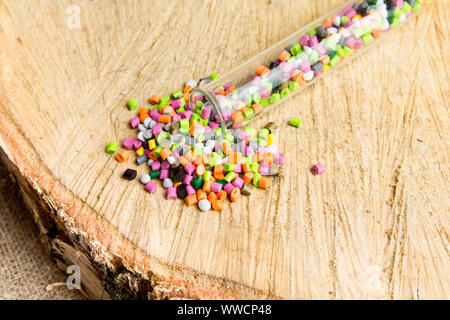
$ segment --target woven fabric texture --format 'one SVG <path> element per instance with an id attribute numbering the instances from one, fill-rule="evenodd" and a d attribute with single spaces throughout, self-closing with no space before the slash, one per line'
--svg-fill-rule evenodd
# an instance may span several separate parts
<path id="1" fill-rule="evenodd" d="M 38 230 L 19 195 L 18 188 L 11 180 L 4 165 L 0 160 L 0 299 L 84 299 L 83 295 L 77 290 L 69 290 L 65 284 L 67 276 L 56 265 L 44 248 L 39 237 Z"/>

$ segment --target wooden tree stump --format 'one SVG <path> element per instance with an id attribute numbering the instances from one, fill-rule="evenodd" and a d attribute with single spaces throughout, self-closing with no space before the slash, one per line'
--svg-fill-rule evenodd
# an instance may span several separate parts
<path id="1" fill-rule="evenodd" d="M 196 79 L 214 72 L 223 73 L 345 1 L 339 0 L 313 1 L 127 1 L 58 1 L 3 1 L 0 5 L 0 139 L 1 155 L 21 188 L 25 200 L 41 230 L 43 241 L 62 266 L 80 265 L 84 293 L 91 298 L 251 298 L 339 299 L 350 298 L 425 299 L 450 297 L 449 232 L 449 71 L 449 1 L 435 1 L 425 12 L 408 22 L 382 43 L 298 95 L 289 99 L 251 124 L 257 129 L 270 120 L 280 125 L 280 147 L 287 160 L 282 173 L 269 191 L 257 190 L 251 196 L 225 206 L 224 211 L 203 213 L 178 201 L 166 201 L 161 186 L 155 195 L 148 195 L 139 183 L 129 183 L 119 177 L 127 167 L 135 167 L 132 159 L 122 165 L 104 151 L 108 142 L 120 142 L 133 132 L 126 123 L 133 114 L 124 105 L 132 97 L 144 106 L 152 93 L 167 94 L 192 78 Z M 327 174 L 315 177 L 309 172 L 312 164 L 321 161 L 327 168 Z M 286 125 L 292 115 L 303 118 L 300 130 Z M 79 11 L 79 30 L 75 18 Z"/>

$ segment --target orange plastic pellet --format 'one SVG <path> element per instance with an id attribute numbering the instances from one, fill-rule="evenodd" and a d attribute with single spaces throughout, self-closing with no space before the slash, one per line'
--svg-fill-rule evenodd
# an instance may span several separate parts
<path id="1" fill-rule="evenodd" d="M 213 172 L 214 176 L 216 173 L 222 173 L 223 171 L 223 165 L 221 164 L 216 164 L 214 167 Z"/>
<path id="2" fill-rule="evenodd" d="M 291 55 L 288 51 L 285 50 L 284 49 L 278 57 L 278 60 L 283 61 L 284 61 L 288 60 Z"/>
<path id="3" fill-rule="evenodd" d="M 249 163 L 242 163 L 241 166 L 241 168 L 244 173 L 251 172 L 251 168 Z"/>
<path id="4" fill-rule="evenodd" d="M 220 199 L 216 199 L 211 202 L 212 206 L 213 209 L 217 211 L 222 211 L 223 209 L 223 203 L 224 201 Z"/>
<path id="5" fill-rule="evenodd" d="M 260 177 L 262 178 L 259 178 L 258 182 L 258 186 L 261 188 L 267 189 L 268 188 L 271 186 L 271 180 L 269 178 L 265 177 Z"/>
<path id="6" fill-rule="evenodd" d="M 125 150 L 121 150 L 120 152 L 116 154 L 116 158 L 119 162 L 123 162 L 127 160 L 129 157 L 129 153 Z"/>
<path id="7" fill-rule="evenodd" d="M 241 123 L 245 118 L 242 112 L 240 111 L 236 111 L 238 112 L 234 112 L 231 117 L 233 121 L 234 125 L 235 123 L 236 125 Z"/>
<path id="8" fill-rule="evenodd" d="M 217 198 L 220 200 L 225 200 L 227 197 L 227 192 L 223 190 L 222 190 L 217 193 L 216 194 Z"/>
<path id="9" fill-rule="evenodd" d="M 232 156 L 233 163 L 237 164 L 241 162 L 242 158 L 242 154 L 239 152 L 234 152 L 233 151 Z"/>
<path id="10" fill-rule="evenodd" d="M 195 138 L 197 138 L 200 132 L 200 128 L 201 124 L 197 122 L 192 122 L 190 126 L 190 135 Z"/>
<path id="11" fill-rule="evenodd" d="M 184 156 L 179 156 L 178 160 L 183 167 L 187 165 L 189 162 Z"/>
<path id="12" fill-rule="evenodd" d="M 322 26 L 326 29 L 327 29 L 332 26 L 333 22 L 335 18 L 334 16 L 330 17 L 329 17 L 323 21 Z"/>
<path id="13" fill-rule="evenodd" d="M 261 104 L 256 103 L 256 105 L 255 103 L 252 107 L 255 114 L 257 114 L 263 111 L 263 108 Z"/>
<path id="14" fill-rule="evenodd" d="M 270 70 L 270 69 L 263 65 L 261 66 L 256 70 L 256 74 L 259 76 L 262 76 L 271 71 Z"/>
<path id="15" fill-rule="evenodd" d="M 207 180 L 206 182 L 205 180 L 202 188 L 202 190 L 206 192 L 210 192 L 211 190 L 211 186 L 212 182 L 211 180 Z"/>
<path id="16" fill-rule="evenodd" d="M 207 199 L 212 203 L 213 201 L 217 199 L 217 195 L 213 192 L 210 192 L 208 195 Z"/>
<path id="17" fill-rule="evenodd" d="M 273 153 L 271 152 L 266 152 L 264 155 L 263 163 L 268 164 L 270 166 L 272 166 L 273 162 Z"/>
<path id="18" fill-rule="evenodd" d="M 252 180 L 254 176 L 254 173 L 252 172 L 246 172 L 243 177 L 244 182 L 247 184 L 249 184 Z"/>
<path id="19" fill-rule="evenodd" d="M 147 118 L 149 118 L 148 109 L 146 108 L 140 108 L 139 110 L 139 114 L 140 122 L 142 122 Z"/>
<path id="20" fill-rule="evenodd" d="M 197 200 L 200 201 L 206 199 L 207 199 L 207 195 L 206 192 L 201 189 L 200 189 L 198 190 L 197 191 Z"/>
<path id="21" fill-rule="evenodd" d="M 215 179 L 219 180 L 223 180 L 225 177 L 225 175 L 221 172 L 219 173 L 212 174 L 214 175 Z"/>
<path id="22" fill-rule="evenodd" d="M 158 119 L 158 122 L 161 123 L 167 124 L 172 122 L 172 119 L 170 115 L 168 115 L 162 114 L 164 115 L 160 115 Z"/>
<path id="23" fill-rule="evenodd" d="M 174 183 L 173 187 L 177 188 L 179 186 L 183 183 L 181 182 L 176 182 L 178 183 Z"/>
<path id="24" fill-rule="evenodd" d="M 183 94 L 182 97 L 186 103 L 188 103 L 190 99 L 190 95 L 191 96 L 189 92 L 187 92 Z"/>
<path id="25" fill-rule="evenodd" d="M 259 162 L 263 160 L 264 155 L 263 152 L 257 152 L 256 155 L 256 161 L 254 162 Z"/>
<path id="26" fill-rule="evenodd" d="M 199 164 L 197 167 L 195 172 L 197 176 L 202 176 L 204 174 L 205 170 L 205 166 L 203 164 Z"/>
<path id="27" fill-rule="evenodd" d="M 153 105 L 159 104 L 161 100 L 161 98 L 158 94 L 154 94 L 154 96 L 153 94 L 149 100 L 149 102 Z"/>
<path id="28" fill-rule="evenodd" d="M 193 150 L 189 150 L 184 156 L 188 161 L 192 163 L 194 160 L 194 155 L 192 151 Z"/>
<path id="29" fill-rule="evenodd" d="M 166 105 L 168 106 L 166 106 L 162 108 L 161 107 L 160 113 L 163 114 L 170 114 L 172 116 L 176 114 L 176 113 L 172 106 Z"/>
<path id="30" fill-rule="evenodd" d="M 228 155 L 232 152 L 232 148 L 229 142 L 227 141 L 223 141 L 221 145 L 222 147 L 223 152 Z"/>
<path id="31" fill-rule="evenodd" d="M 150 152 L 148 157 L 153 160 L 157 160 L 157 157 L 154 156 L 154 150 Z"/>
<path id="32" fill-rule="evenodd" d="M 219 88 L 215 90 L 216 95 L 225 95 L 225 90 L 223 88 Z"/>
<path id="33" fill-rule="evenodd" d="M 192 194 L 187 196 L 186 196 L 184 200 L 186 205 L 186 206 L 190 206 L 194 205 L 198 203 L 197 194 Z"/>
<path id="34" fill-rule="evenodd" d="M 382 35 L 382 30 L 380 29 L 373 29 L 372 32 L 373 37 L 377 39 L 381 37 Z"/>
<path id="35" fill-rule="evenodd" d="M 330 57 L 327 55 L 325 55 L 321 57 L 320 56 L 319 60 L 324 66 L 329 64 L 330 62 Z"/>
<path id="36" fill-rule="evenodd" d="M 230 200 L 233 202 L 235 202 L 239 199 L 240 195 L 240 189 L 236 187 L 237 188 L 232 189 L 230 193 Z"/>
<path id="37" fill-rule="evenodd" d="M 183 93 L 189 93 L 194 89 L 190 86 L 186 86 L 183 91 Z"/>
<path id="38" fill-rule="evenodd" d="M 225 95 L 227 95 L 233 92 L 236 88 L 235 86 L 233 86 L 229 87 L 225 92 Z"/>
<path id="39" fill-rule="evenodd" d="M 163 148 L 159 153 L 160 157 L 164 160 L 165 160 L 172 154 L 171 150 L 167 147 Z"/>

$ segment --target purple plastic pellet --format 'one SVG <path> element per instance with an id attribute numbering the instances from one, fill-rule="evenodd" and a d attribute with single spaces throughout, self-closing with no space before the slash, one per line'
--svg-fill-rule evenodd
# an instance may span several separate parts
<path id="1" fill-rule="evenodd" d="M 318 43 L 318 40 L 316 36 L 314 36 L 310 38 L 309 43 L 309 47 L 313 48 L 318 45 L 319 41 Z"/>
<path id="2" fill-rule="evenodd" d="M 139 140 L 135 140 L 134 144 L 133 145 L 134 149 L 137 150 L 141 148 L 142 146 L 142 142 Z"/>
<path id="3" fill-rule="evenodd" d="M 182 106 L 182 102 L 181 99 L 177 99 L 172 101 L 171 102 L 171 106 L 175 109 L 177 109 L 181 107 Z"/>
<path id="4" fill-rule="evenodd" d="M 161 164 L 161 169 L 164 170 L 169 170 L 171 166 L 167 160 L 164 160 Z"/>
<path id="5" fill-rule="evenodd" d="M 307 34 L 305 34 L 300 38 L 299 42 L 302 47 L 308 46 L 310 38 L 311 37 Z"/>

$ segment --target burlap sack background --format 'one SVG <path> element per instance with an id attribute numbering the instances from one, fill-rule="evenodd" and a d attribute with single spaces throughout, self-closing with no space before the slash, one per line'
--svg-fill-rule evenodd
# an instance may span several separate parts
<path id="1" fill-rule="evenodd" d="M 56 285 L 50 290 L 46 289 L 49 284 L 60 283 L 65 283 L 66 276 L 56 265 L 44 249 L 39 237 L 37 228 L 18 195 L 17 187 L 11 182 L 7 170 L 0 160 L 0 299 L 84 299 L 81 293 L 76 290 L 70 290 L 64 285 Z"/>

